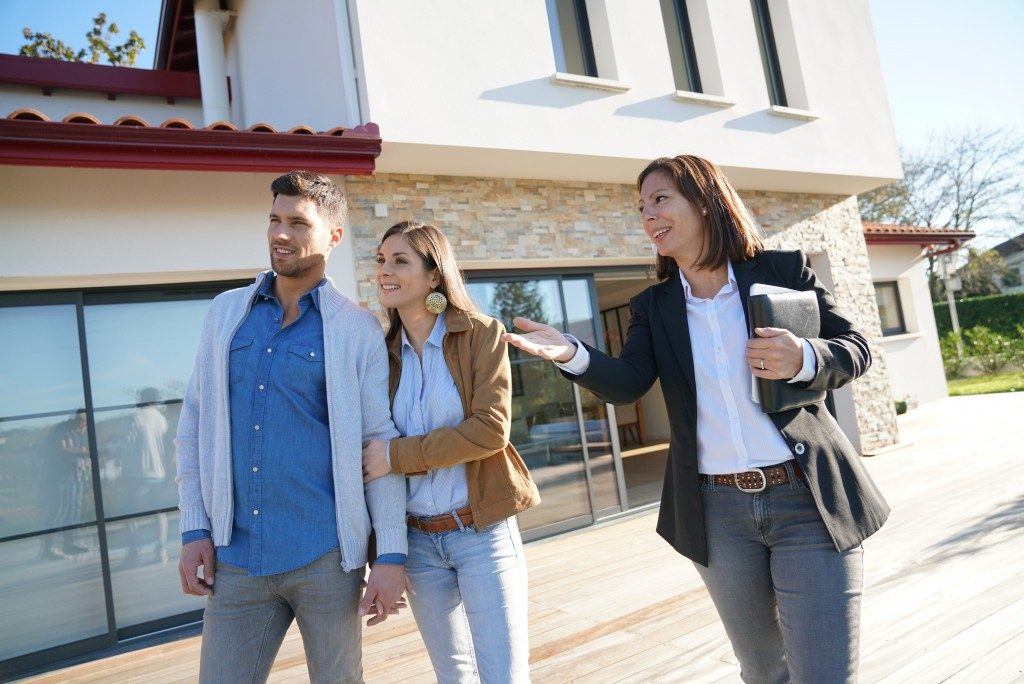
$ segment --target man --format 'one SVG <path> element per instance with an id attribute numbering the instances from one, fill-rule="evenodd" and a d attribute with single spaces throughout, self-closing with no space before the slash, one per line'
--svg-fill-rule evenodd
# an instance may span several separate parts
<path id="1" fill-rule="evenodd" d="M 168 423 L 159 406 L 159 391 L 153 387 L 145 387 L 138 391 L 138 403 L 132 415 L 124 437 L 124 455 L 122 471 L 122 486 L 125 493 L 130 512 L 142 511 L 152 507 L 153 499 L 161 495 L 166 478 L 166 469 L 164 463 L 164 446 Z M 127 521 L 128 551 L 124 567 L 138 564 L 140 547 L 144 543 L 139 531 L 140 522 L 137 518 Z M 167 513 L 158 513 L 156 517 L 157 534 L 154 562 L 165 563 L 170 559 L 166 548 L 168 532 Z"/>
<path id="2" fill-rule="evenodd" d="M 182 538 L 180 570 L 183 592 L 207 596 L 200 670 L 202 682 L 264 681 L 294 616 L 301 631 L 312 682 L 362 681 L 359 614 L 374 614 L 371 625 L 392 613 L 405 586 L 405 482 L 397 475 L 362 484 L 361 447 L 367 440 L 398 437 L 389 414 L 387 357 L 381 327 L 372 315 L 345 298 L 324 275 L 328 254 L 341 242 L 346 208 L 343 194 L 326 176 L 298 170 L 277 178 L 271 186 L 274 200 L 267 234 L 272 270 L 259 275 L 253 285 L 216 296 L 206 316 L 195 367 L 183 401 L 176 439 Z M 358 594 L 372 528 L 378 555 L 361 602 Z"/>

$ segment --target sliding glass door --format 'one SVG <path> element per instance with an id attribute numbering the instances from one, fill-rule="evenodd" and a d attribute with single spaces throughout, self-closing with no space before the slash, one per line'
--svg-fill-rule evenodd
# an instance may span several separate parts
<path id="1" fill-rule="evenodd" d="M 605 405 L 590 393 L 565 380 L 554 365 L 510 347 L 513 381 L 511 441 L 528 465 L 541 493 L 542 504 L 518 516 L 526 538 L 535 538 L 590 524 L 599 517 L 620 511 L 619 486 L 613 454 L 613 436 Z M 591 283 L 587 276 L 575 277 L 501 277 L 472 279 L 469 283 L 470 294 L 482 311 L 501 320 L 508 329 L 513 329 L 512 318 L 520 316 L 551 325 L 591 344 L 595 343 L 597 335 Z"/>

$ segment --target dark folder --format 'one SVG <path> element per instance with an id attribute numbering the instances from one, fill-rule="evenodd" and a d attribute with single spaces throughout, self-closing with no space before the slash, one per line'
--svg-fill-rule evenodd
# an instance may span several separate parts
<path id="1" fill-rule="evenodd" d="M 763 294 L 752 294 L 748 299 L 748 315 L 751 338 L 756 337 L 754 327 L 770 327 L 787 329 L 799 338 L 817 338 L 820 333 L 820 319 L 816 294 L 812 291 L 788 291 Z M 756 379 L 761 409 L 765 413 L 774 413 L 822 401 L 827 397 L 825 391 L 815 391 L 802 388 L 799 383 L 790 383 L 785 380 Z"/>

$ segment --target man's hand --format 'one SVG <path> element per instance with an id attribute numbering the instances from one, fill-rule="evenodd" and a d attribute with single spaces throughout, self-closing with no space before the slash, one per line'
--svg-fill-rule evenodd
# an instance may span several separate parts
<path id="1" fill-rule="evenodd" d="M 183 593 L 200 596 L 209 596 L 213 594 L 214 575 L 216 553 L 212 540 L 208 538 L 204 538 L 186 544 L 182 547 L 179 565 L 180 580 Z M 201 565 L 203 569 L 203 578 L 198 577 L 198 569 Z"/>
<path id="2" fill-rule="evenodd" d="M 803 366 L 803 342 L 789 331 L 783 328 L 754 328 L 758 336 L 747 341 L 746 360 L 755 376 L 767 379 L 791 379 L 799 373 Z"/>
<path id="3" fill-rule="evenodd" d="M 566 338 L 560 331 L 549 325 L 532 321 L 523 317 L 515 317 L 512 323 L 526 334 L 505 333 L 502 337 L 504 341 L 526 352 L 544 359 L 564 363 L 570 361 L 575 355 L 577 350 L 575 345 Z"/>
<path id="4" fill-rule="evenodd" d="M 401 595 L 408 589 L 412 593 L 405 572 L 404 565 L 386 564 L 375 564 L 371 570 L 364 594 L 359 604 L 358 613 L 360 617 L 372 615 L 366 624 L 372 626 L 384 621 L 388 615 L 397 614 L 399 608 L 406 607 Z"/>
<path id="5" fill-rule="evenodd" d="M 387 443 L 380 440 L 370 440 L 364 447 L 362 452 L 363 480 L 364 484 L 387 474 L 391 471 L 387 458 Z"/>

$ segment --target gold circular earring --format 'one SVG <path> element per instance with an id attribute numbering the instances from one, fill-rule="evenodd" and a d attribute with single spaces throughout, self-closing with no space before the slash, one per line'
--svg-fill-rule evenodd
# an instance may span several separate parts
<path id="1" fill-rule="evenodd" d="M 425 308 L 431 313 L 436 314 L 440 314 L 447 308 L 448 301 L 444 294 L 433 290 L 426 298 L 425 303 Z"/>

